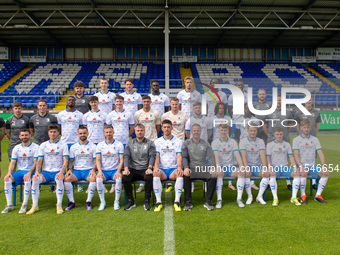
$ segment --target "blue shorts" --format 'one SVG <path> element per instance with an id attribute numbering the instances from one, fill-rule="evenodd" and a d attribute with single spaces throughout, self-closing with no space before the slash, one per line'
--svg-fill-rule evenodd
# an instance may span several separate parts
<path id="1" fill-rule="evenodd" d="M 92 169 L 88 170 L 73 170 L 72 172 L 76 177 L 78 180 L 79 181 L 83 180 L 87 180 L 88 177 L 90 172 L 91 172 Z"/>
<path id="2" fill-rule="evenodd" d="M 55 181 L 55 176 L 60 172 L 58 171 L 54 172 L 42 171 L 41 173 L 44 177 L 46 181 L 46 183 L 50 182 L 51 181 Z"/>
<path id="3" fill-rule="evenodd" d="M 24 181 L 23 180 L 24 175 L 26 175 L 29 171 L 18 170 L 14 172 L 13 171 L 12 176 L 14 179 L 13 187 L 15 187 Z M 31 177 L 35 174 L 35 170 L 31 176 Z"/>
<path id="4" fill-rule="evenodd" d="M 108 180 L 113 180 L 113 178 L 116 172 L 117 172 L 117 168 L 116 170 L 106 170 L 108 171 L 102 170 L 102 171 L 107 181 Z"/>
<path id="5" fill-rule="evenodd" d="M 70 149 L 70 147 L 74 144 L 67 144 L 69 151 Z"/>
<path id="6" fill-rule="evenodd" d="M 232 172 L 236 170 L 236 167 L 232 165 L 228 165 L 230 166 L 221 166 L 221 170 L 223 171 L 224 175 L 224 177 L 231 177 L 231 174 L 234 173 Z"/>
<path id="7" fill-rule="evenodd" d="M 317 165 L 313 165 L 311 166 L 305 166 L 305 168 L 309 170 L 308 175 L 309 175 L 314 179 L 320 178 L 319 177 L 318 175 L 319 173 L 322 169 L 322 167 Z"/>
<path id="8" fill-rule="evenodd" d="M 288 166 L 274 166 L 273 168 L 277 176 L 277 178 L 284 177 L 288 179 L 291 178 L 291 175 L 293 171 L 293 168 L 292 168 Z"/>
<path id="9" fill-rule="evenodd" d="M 178 168 L 173 168 L 169 169 L 159 169 L 161 170 L 166 174 L 168 181 L 170 179 L 170 175 Z"/>
<path id="10" fill-rule="evenodd" d="M 258 177 L 260 172 L 261 172 L 262 168 L 262 166 L 258 165 L 252 165 L 250 166 L 249 164 L 248 168 L 249 166 L 248 170 L 249 169 L 251 173 L 251 176 L 256 177 Z"/>

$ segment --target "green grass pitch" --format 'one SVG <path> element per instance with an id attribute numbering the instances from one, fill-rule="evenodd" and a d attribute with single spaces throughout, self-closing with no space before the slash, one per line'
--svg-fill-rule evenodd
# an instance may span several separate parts
<path id="1" fill-rule="evenodd" d="M 271 207 L 272 195 L 267 191 L 267 205 L 263 206 L 256 203 L 244 208 L 238 208 L 235 202 L 237 192 L 228 190 L 225 186 L 223 192 L 223 206 L 221 210 L 208 211 L 203 208 L 202 183 L 196 183 L 193 198 L 194 209 L 190 212 L 173 213 L 173 220 L 175 236 L 175 253 L 182 254 L 340 254 L 340 191 L 339 172 L 332 173 L 324 192 L 323 197 L 328 201 L 327 205 L 316 203 L 310 196 L 308 205 L 298 207 L 289 203 L 291 193 L 287 189 L 284 181 L 278 181 L 280 205 L 276 207 Z M 17 214 L 21 204 L 19 200 L 19 192 L 17 192 L 17 205 L 14 211 L 7 214 L 0 214 L 0 254 L 160 254 L 164 252 L 164 210 L 157 214 L 152 211 L 146 212 L 142 207 L 144 194 L 138 194 L 136 199 L 137 207 L 129 211 L 113 211 L 114 194 L 106 193 L 107 208 L 103 212 L 98 211 L 99 200 L 97 192 L 93 199 L 94 210 L 87 212 L 85 208 L 86 192 L 79 193 L 75 190 L 76 209 L 57 216 L 55 207 L 56 201 L 55 194 L 48 191 L 48 186 L 42 186 L 39 204 L 40 211 L 30 216 Z M 319 136 L 326 158 L 327 164 L 340 164 L 340 131 L 321 132 Z M 8 166 L 7 147 L 9 142 L 5 139 L 2 143 L 2 152 L 0 192 L 0 211 L 5 207 L 5 197 L 3 189 L 3 178 L 7 172 Z M 125 203 L 123 193 L 120 200 L 121 206 Z M 65 193 L 63 207 L 66 207 L 67 199 Z M 306 193 L 309 195 L 309 180 Z M 258 194 L 253 189 L 253 197 Z"/>

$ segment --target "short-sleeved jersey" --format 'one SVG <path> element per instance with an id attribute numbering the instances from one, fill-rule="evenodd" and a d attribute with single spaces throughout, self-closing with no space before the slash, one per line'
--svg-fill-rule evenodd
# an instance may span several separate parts
<path id="1" fill-rule="evenodd" d="M 304 166 L 310 166 L 315 165 L 316 153 L 314 152 L 321 150 L 322 150 L 322 148 L 319 141 L 316 137 L 310 135 L 308 138 L 304 138 L 300 135 L 293 139 L 292 147 L 293 151 L 299 151 L 299 154 L 301 162 Z"/>
<path id="2" fill-rule="evenodd" d="M 142 104 L 142 98 L 140 94 L 135 92 L 129 94 L 126 92 L 119 94 L 124 97 L 124 109 L 128 112 L 133 116 L 135 115 L 135 114 L 138 110 L 138 106 L 141 106 Z"/>
<path id="3" fill-rule="evenodd" d="M 238 151 L 238 147 L 236 141 L 233 139 L 227 138 L 227 141 L 224 142 L 219 138 L 212 142 L 212 149 L 214 153 L 215 151 L 219 152 L 219 157 L 221 166 L 232 166 L 233 164 L 234 151 Z"/>
<path id="4" fill-rule="evenodd" d="M 177 97 L 181 106 L 181 111 L 185 112 L 189 117 L 193 116 L 193 103 L 196 102 L 202 102 L 202 98 L 200 93 L 198 91 L 194 90 L 191 92 L 187 92 L 186 88 L 178 93 Z"/>
<path id="5" fill-rule="evenodd" d="M 100 110 L 96 111 L 98 112 L 94 112 L 90 111 L 86 113 L 83 117 L 83 125 L 87 126 L 89 132 L 88 141 L 89 141 L 96 144 L 105 140 L 104 131 L 104 125 L 106 124 L 107 114 L 104 112 Z"/>
<path id="6" fill-rule="evenodd" d="M 267 122 L 268 126 L 268 142 L 270 142 L 274 140 L 274 131 L 276 127 L 279 127 L 283 129 L 283 140 L 289 143 L 290 141 L 289 132 L 289 127 L 284 127 L 281 123 L 284 120 L 289 119 L 293 119 L 291 112 L 287 110 L 285 116 L 283 115 L 281 115 L 281 110 L 275 110 L 273 113 L 267 116 L 266 115 L 266 119 L 275 119 L 277 120 Z M 284 124 L 286 126 L 291 122 L 286 121 Z"/>
<path id="7" fill-rule="evenodd" d="M 116 140 L 115 140 L 110 144 L 109 144 L 105 141 L 102 142 L 97 145 L 96 150 L 96 155 L 100 154 L 101 156 L 101 169 L 104 171 L 108 171 L 117 170 L 120 163 L 119 155 L 124 155 L 124 147 L 122 143 Z"/>
<path id="8" fill-rule="evenodd" d="M 151 108 L 158 111 L 161 117 L 163 115 L 165 111 L 165 107 L 170 107 L 170 101 L 168 96 L 163 93 L 159 93 L 159 95 L 155 95 L 151 93 L 149 95 L 151 98 L 152 103 L 151 104 Z"/>
<path id="9" fill-rule="evenodd" d="M 257 101 L 253 103 L 254 108 L 258 110 L 266 110 L 270 109 L 272 105 L 271 102 L 266 102 L 268 101 L 261 102 Z M 255 115 L 256 118 L 261 120 L 264 121 L 265 121 L 266 117 L 266 115 Z"/>
<path id="10" fill-rule="evenodd" d="M 208 107 L 207 117 L 213 117 L 215 114 L 215 103 L 216 101 L 216 104 L 219 104 L 220 102 L 217 96 L 214 92 L 210 91 L 210 92 L 213 96 L 213 99 L 208 93 L 204 93 L 206 94 L 206 98 Z M 222 104 L 227 104 L 227 96 L 223 91 L 219 90 L 217 92 L 221 100 Z M 215 101 L 214 103 L 214 99 Z"/>
<path id="11" fill-rule="evenodd" d="M 47 113 L 43 116 L 38 115 L 40 114 L 36 114 L 31 117 L 29 121 L 29 127 L 33 129 L 34 129 L 34 143 L 38 144 L 39 145 L 44 142 L 49 140 L 48 131 L 48 126 L 51 124 L 58 124 L 58 122 L 56 116 L 48 113 Z"/>
<path id="12" fill-rule="evenodd" d="M 77 110 L 75 110 L 72 112 L 70 112 L 66 110 L 59 112 L 57 115 L 58 124 L 61 125 L 62 130 L 60 131 L 62 132 L 61 139 L 62 142 L 68 144 L 73 144 L 79 141 L 78 134 L 78 130 L 79 126 L 83 125 L 83 114 Z"/>
<path id="13" fill-rule="evenodd" d="M 9 117 L 6 122 L 6 128 L 7 130 L 11 130 L 11 134 L 10 139 L 9 146 L 13 146 L 21 143 L 21 141 L 19 138 L 19 136 L 21 129 L 28 128 L 29 128 L 29 119 L 27 116 L 23 115 L 19 118 L 15 117 L 15 115 L 14 115 L 10 117 Z"/>
<path id="14" fill-rule="evenodd" d="M 81 145 L 80 142 L 76 143 L 70 147 L 69 158 L 74 160 L 74 170 L 88 170 L 93 169 L 94 165 L 94 161 L 96 157 L 96 147 L 94 143 L 88 141 L 85 145 Z"/>
<path id="15" fill-rule="evenodd" d="M 239 130 L 240 130 L 240 140 L 246 138 L 248 135 L 248 130 L 247 128 L 249 122 L 250 124 L 258 127 L 261 125 L 260 121 L 256 118 L 252 116 L 248 118 L 247 118 L 243 115 L 244 116 L 239 117 L 236 122 L 236 129 Z"/>
<path id="16" fill-rule="evenodd" d="M 309 111 L 311 114 L 312 115 L 307 115 L 303 114 L 300 110 L 295 113 L 294 119 L 298 122 L 296 123 L 300 124 L 302 120 L 306 119 L 309 120 L 311 129 L 310 133 L 311 135 L 316 137 L 317 136 L 316 129 L 317 123 L 320 123 L 321 121 L 320 112 L 313 108 Z M 300 131 L 301 133 L 301 128 Z"/>
<path id="17" fill-rule="evenodd" d="M 290 144 L 284 141 L 281 141 L 281 143 L 277 143 L 275 140 L 267 144 L 266 152 L 266 156 L 270 156 L 270 164 L 273 166 L 278 166 L 282 167 L 284 166 L 288 166 L 288 155 L 292 155 L 292 150 Z"/>
<path id="18" fill-rule="evenodd" d="M 228 105 L 229 107 L 233 107 L 233 95 L 231 94 L 228 98 Z M 243 91 L 245 103 L 246 102 L 248 101 L 248 93 L 245 91 Z"/>
<path id="19" fill-rule="evenodd" d="M 160 157 L 159 168 L 164 169 L 171 169 L 176 168 L 178 167 L 177 162 L 177 155 L 178 153 L 182 153 L 181 149 L 182 147 L 182 140 L 179 139 L 174 136 L 170 139 L 165 139 L 163 135 L 162 137 L 159 138 L 155 140 L 156 153 L 160 153 L 159 154 Z"/>
<path id="20" fill-rule="evenodd" d="M 145 127 L 145 137 L 151 141 L 155 141 L 157 138 L 157 132 L 156 125 L 160 125 L 161 123 L 161 119 L 159 113 L 155 110 L 151 108 L 149 112 L 144 112 L 144 110 L 142 109 L 136 112 L 134 116 L 135 122 L 137 124 L 139 123 L 144 125 Z"/>
<path id="21" fill-rule="evenodd" d="M 265 145 L 263 140 L 259 138 L 256 138 L 255 141 L 250 141 L 248 136 L 240 141 L 239 148 L 240 151 L 246 151 L 247 157 L 247 162 L 249 166 L 255 165 L 259 165 L 261 164 L 260 155 L 260 151 L 265 151 Z"/>
<path id="22" fill-rule="evenodd" d="M 161 118 L 161 122 L 162 121 L 166 119 L 170 120 L 172 123 L 173 128 L 172 133 L 174 136 L 184 141 L 185 139 L 185 126 L 189 118 L 187 114 L 179 110 L 177 114 L 173 114 L 172 111 L 170 111 L 165 113 L 164 113 Z"/>
<path id="23" fill-rule="evenodd" d="M 63 157 L 68 157 L 69 153 L 67 144 L 59 140 L 55 143 L 51 143 L 50 140 L 45 142 L 40 145 L 39 150 L 38 157 L 43 157 L 43 171 L 51 172 L 55 172 L 60 171 L 63 165 Z"/>
<path id="24" fill-rule="evenodd" d="M 12 153 L 11 160 L 17 160 L 18 170 L 27 171 L 31 170 L 34 164 L 34 159 L 38 158 L 39 147 L 40 146 L 36 144 L 31 142 L 27 147 L 23 146 L 23 144 L 16 145 L 13 150 Z"/>
<path id="25" fill-rule="evenodd" d="M 83 97 L 77 97 L 79 96 L 75 95 L 76 103 L 75 107 L 76 109 L 77 110 L 84 114 L 88 112 L 90 110 L 89 101 L 89 97 L 86 95 L 81 96 Z"/>
<path id="26" fill-rule="evenodd" d="M 107 93 L 103 94 L 102 92 L 98 92 L 93 95 L 96 96 L 97 96 L 99 100 L 99 104 L 98 106 L 100 110 L 108 114 L 112 111 L 112 106 L 114 105 L 115 101 L 116 94 L 108 91 Z"/>
<path id="27" fill-rule="evenodd" d="M 224 117 L 220 118 L 216 115 L 209 119 L 212 121 L 213 127 L 213 140 L 216 140 L 220 138 L 219 127 L 220 124 L 227 124 L 231 129 L 231 126 L 232 122 L 230 117 L 226 115 Z"/>
<path id="28" fill-rule="evenodd" d="M 213 124 L 211 120 L 205 116 L 203 115 L 202 114 L 200 118 L 196 118 L 196 116 L 192 116 L 190 119 L 190 124 L 189 122 L 190 128 L 191 131 L 194 124 L 199 124 L 201 127 L 201 134 L 200 138 L 203 140 L 208 141 L 208 130 L 212 130 L 213 128 Z M 191 137 L 192 139 L 192 135 L 191 133 Z M 186 129 L 187 131 L 187 126 Z"/>
<path id="29" fill-rule="evenodd" d="M 129 140 L 129 131 L 130 127 L 135 125 L 134 117 L 132 116 L 133 115 L 125 110 L 121 111 L 123 112 L 118 112 L 117 110 L 113 110 L 107 117 L 106 122 L 108 125 L 112 125 L 114 128 L 114 139 L 121 142 L 122 143 L 126 145 Z"/>

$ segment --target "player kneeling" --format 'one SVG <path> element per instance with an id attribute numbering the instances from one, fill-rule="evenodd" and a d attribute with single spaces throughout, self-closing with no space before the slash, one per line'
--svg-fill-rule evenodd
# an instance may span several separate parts
<path id="1" fill-rule="evenodd" d="M 72 210 L 75 206 L 74 194 L 72 182 L 75 182 L 83 180 L 90 182 L 88 192 L 88 196 L 86 202 L 86 209 L 91 211 L 92 207 L 91 201 L 93 196 L 96 189 L 96 176 L 95 169 L 96 147 L 94 144 L 88 141 L 88 131 L 87 127 L 81 126 L 78 130 L 78 136 L 80 140 L 79 142 L 71 146 L 70 150 L 70 154 L 68 168 L 64 181 L 65 191 L 68 197 L 69 203 L 68 207 L 64 210 Z"/>
<path id="2" fill-rule="evenodd" d="M 52 124 L 48 126 L 48 133 L 50 140 L 45 142 L 40 145 L 39 149 L 37 165 L 36 172 L 32 179 L 32 197 L 33 205 L 31 209 L 26 214 L 30 215 L 38 211 L 39 211 L 38 205 L 38 201 L 40 194 L 40 189 L 39 185 L 42 183 L 47 183 L 51 181 L 55 181 L 57 189 L 56 193 L 57 199 L 57 204 L 56 206 L 57 214 L 63 214 L 62 202 L 64 191 L 64 185 L 63 180 L 65 171 L 67 167 L 69 154 L 67 144 L 61 142 L 58 138 L 60 132 L 60 128 L 57 124 Z M 42 167 L 43 163 L 43 171 L 41 171 Z"/>
<path id="3" fill-rule="evenodd" d="M 220 137 L 212 142 L 212 149 L 214 154 L 217 167 L 218 171 L 216 188 L 217 198 L 217 202 L 215 207 L 219 209 L 222 208 L 222 198 L 223 178 L 232 176 L 233 172 L 235 172 L 234 177 L 240 175 L 240 171 L 233 165 L 233 157 L 234 155 L 240 167 L 243 167 L 241 156 L 240 156 L 237 144 L 235 140 L 229 138 L 229 128 L 227 124 L 219 124 L 218 130 Z"/>
<path id="4" fill-rule="evenodd" d="M 96 148 L 96 166 L 98 170 L 97 179 L 97 188 L 99 196 L 101 202 L 98 210 L 101 211 L 105 209 L 106 205 L 104 193 L 104 186 L 103 182 L 107 180 L 116 180 L 115 193 L 114 210 L 120 210 L 119 200 L 121 192 L 122 186 L 122 176 L 121 171 L 123 167 L 124 153 L 124 147 L 122 143 L 118 141 L 113 138 L 114 130 L 112 126 L 106 125 L 104 128 L 105 141 L 99 143 Z"/>
<path id="5" fill-rule="evenodd" d="M 245 173 L 244 184 L 242 178 L 238 178 L 238 188 L 241 194 L 238 193 L 237 203 L 240 207 L 244 207 L 242 200 L 243 185 L 246 190 L 248 197 L 246 204 L 250 205 L 253 201 L 253 197 L 251 193 L 251 189 L 250 178 L 252 176 L 256 177 L 267 178 L 268 175 L 265 152 L 265 145 L 263 140 L 257 137 L 258 127 L 248 126 L 248 136 L 240 141 L 239 147 L 244 165 L 245 169 Z"/>
<path id="6" fill-rule="evenodd" d="M 175 195 L 174 208 L 177 213 L 181 211 L 180 203 L 180 199 L 183 187 L 182 153 L 181 149 L 182 145 L 182 140 L 179 139 L 172 135 L 172 122 L 166 119 L 162 121 L 162 128 L 163 136 L 155 140 L 156 154 L 154 169 L 153 174 L 153 187 L 155 194 L 157 202 L 154 212 L 159 212 L 163 207 L 161 199 L 162 189 L 162 185 L 161 181 L 168 180 L 176 180 L 175 187 Z"/>
<path id="7" fill-rule="evenodd" d="M 301 193 L 301 204 L 307 204 L 307 197 L 305 193 L 306 184 L 307 180 L 307 175 L 311 175 L 314 180 L 320 177 L 320 179 L 316 195 L 314 199 L 321 203 L 327 203 L 321 195 L 323 190 L 327 183 L 329 174 L 328 170 L 326 166 L 325 157 L 322 150 L 319 140 L 315 137 L 310 135 L 311 127 L 309 120 L 304 120 L 300 122 L 301 135 L 293 139 L 293 149 L 295 160 L 298 165 L 300 169 L 301 177 L 300 189 Z M 316 153 L 317 152 L 319 156 L 322 166 L 315 165 Z"/>
<path id="8" fill-rule="evenodd" d="M 288 179 L 293 178 L 293 182 L 291 203 L 293 203 L 296 205 L 301 205 L 296 197 L 299 188 L 300 182 L 300 173 L 295 163 L 295 162 L 290 144 L 284 141 L 283 140 L 283 128 L 275 128 L 274 132 L 274 136 L 275 140 L 271 142 L 267 145 L 266 152 L 267 159 L 270 178 L 263 178 L 260 185 L 261 187 L 258 196 L 256 200 L 262 204 L 266 204 L 263 198 L 263 194 L 268 184 L 269 184 L 273 195 L 273 201 L 272 205 L 276 207 L 279 203 L 277 193 L 277 185 L 276 178 L 280 178 L 282 176 Z M 288 162 L 288 157 L 291 164 L 293 168 L 289 167 Z"/>

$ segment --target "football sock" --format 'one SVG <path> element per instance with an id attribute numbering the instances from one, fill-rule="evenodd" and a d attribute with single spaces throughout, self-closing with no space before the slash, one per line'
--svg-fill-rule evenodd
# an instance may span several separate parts
<path id="1" fill-rule="evenodd" d="M 238 177 L 237 182 L 237 200 L 243 199 L 242 198 L 242 196 L 245 183 L 245 178 L 243 177 Z"/>
<path id="2" fill-rule="evenodd" d="M 275 176 L 271 176 L 269 182 L 271 190 L 273 195 L 273 199 L 278 199 L 277 192 L 277 185 L 276 178 Z"/>
<path id="3" fill-rule="evenodd" d="M 122 179 L 121 177 L 116 179 L 115 192 L 115 202 L 118 202 L 120 198 L 122 186 Z"/>
<path id="4" fill-rule="evenodd" d="M 88 189 L 88 194 L 86 202 L 91 202 L 95 192 L 96 188 L 96 182 L 90 182 Z"/>
<path id="5" fill-rule="evenodd" d="M 307 179 L 306 177 L 301 177 L 300 181 L 301 179 L 300 185 L 301 197 L 305 195 L 306 195 L 305 191 Z"/>
<path id="6" fill-rule="evenodd" d="M 321 177 L 319 181 L 319 183 L 317 191 L 316 196 L 320 195 L 320 197 L 323 191 L 325 186 L 326 186 L 328 179 L 328 177 Z"/>
<path id="7" fill-rule="evenodd" d="M 216 190 L 217 197 L 217 201 L 220 200 L 222 200 L 222 194 L 223 182 L 223 178 L 221 177 L 217 177 Z"/>
<path id="8" fill-rule="evenodd" d="M 292 198 L 296 198 L 297 197 L 297 193 L 300 187 L 301 179 L 301 177 L 295 177 L 293 178 L 292 193 Z"/>
<path id="9" fill-rule="evenodd" d="M 180 202 L 180 199 L 183 187 L 183 177 L 179 177 L 176 179 L 175 188 L 175 202 Z"/>
<path id="10" fill-rule="evenodd" d="M 161 203 L 162 186 L 161 182 L 160 177 L 153 177 L 153 187 L 156 198 L 156 203 Z"/>
<path id="11" fill-rule="evenodd" d="M 31 189 L 31 180 L 27 181 L 25 181 L 24 184 L 24 197 L 23 204 L 26 205 L 27 205 Z"/>
<path id="12" fill-rule="evenodd" d="M 57 180 L 56 178 L 55 182 L 56 180 L 56 191 L 57 203 L 58 205 L 62 205 L 63 196 L 64 192 L 64 184 L 63 180 Z"/>
<path id="13" fill-rule="evenodd" d="M 69 202 L 74 203 L 74 197 L 73 186 L 71 182 L 64 182 L 65 190 L 66 193 L 68 198 Z"/>
<path id="14" fill-rule="evenodd" d="M 269 182 L 269 178 L 262 178 L 262 179 L 259 186 L 260 186 L 259 188 L 258 197 L 261 197 L 262 198 L 265 191 L 267 187 Z"/>
<path id="15" fill-rule="evenodd" d="M 7 205 L 10 206 L 12 205 L 12 192 L 13 194 L 12 187 L 12 180 L 10 177 L 8 181 L 5 181 L 4 185 L 4 189 L 7 202 Z"/>
<path id="16" fill-rule="evenodd" d="M 42 176 L 40 176 L 36 179 L 38 180 L 33 180 L 32 185 L 32 200 L 33 206 L 38 206 L 38 201 L 40 194 L 40 188 L 39 186 L 41 182 L 42 184 L 43 178 L 42 180 Z"/>
<path id="17" fill-rule="evenodd" d="M 97 178 L 96 183 L 97 181 L 97 189 L 99 196 L 101 202 L 105 202 L 104 189 L 103 178 Z"/>

